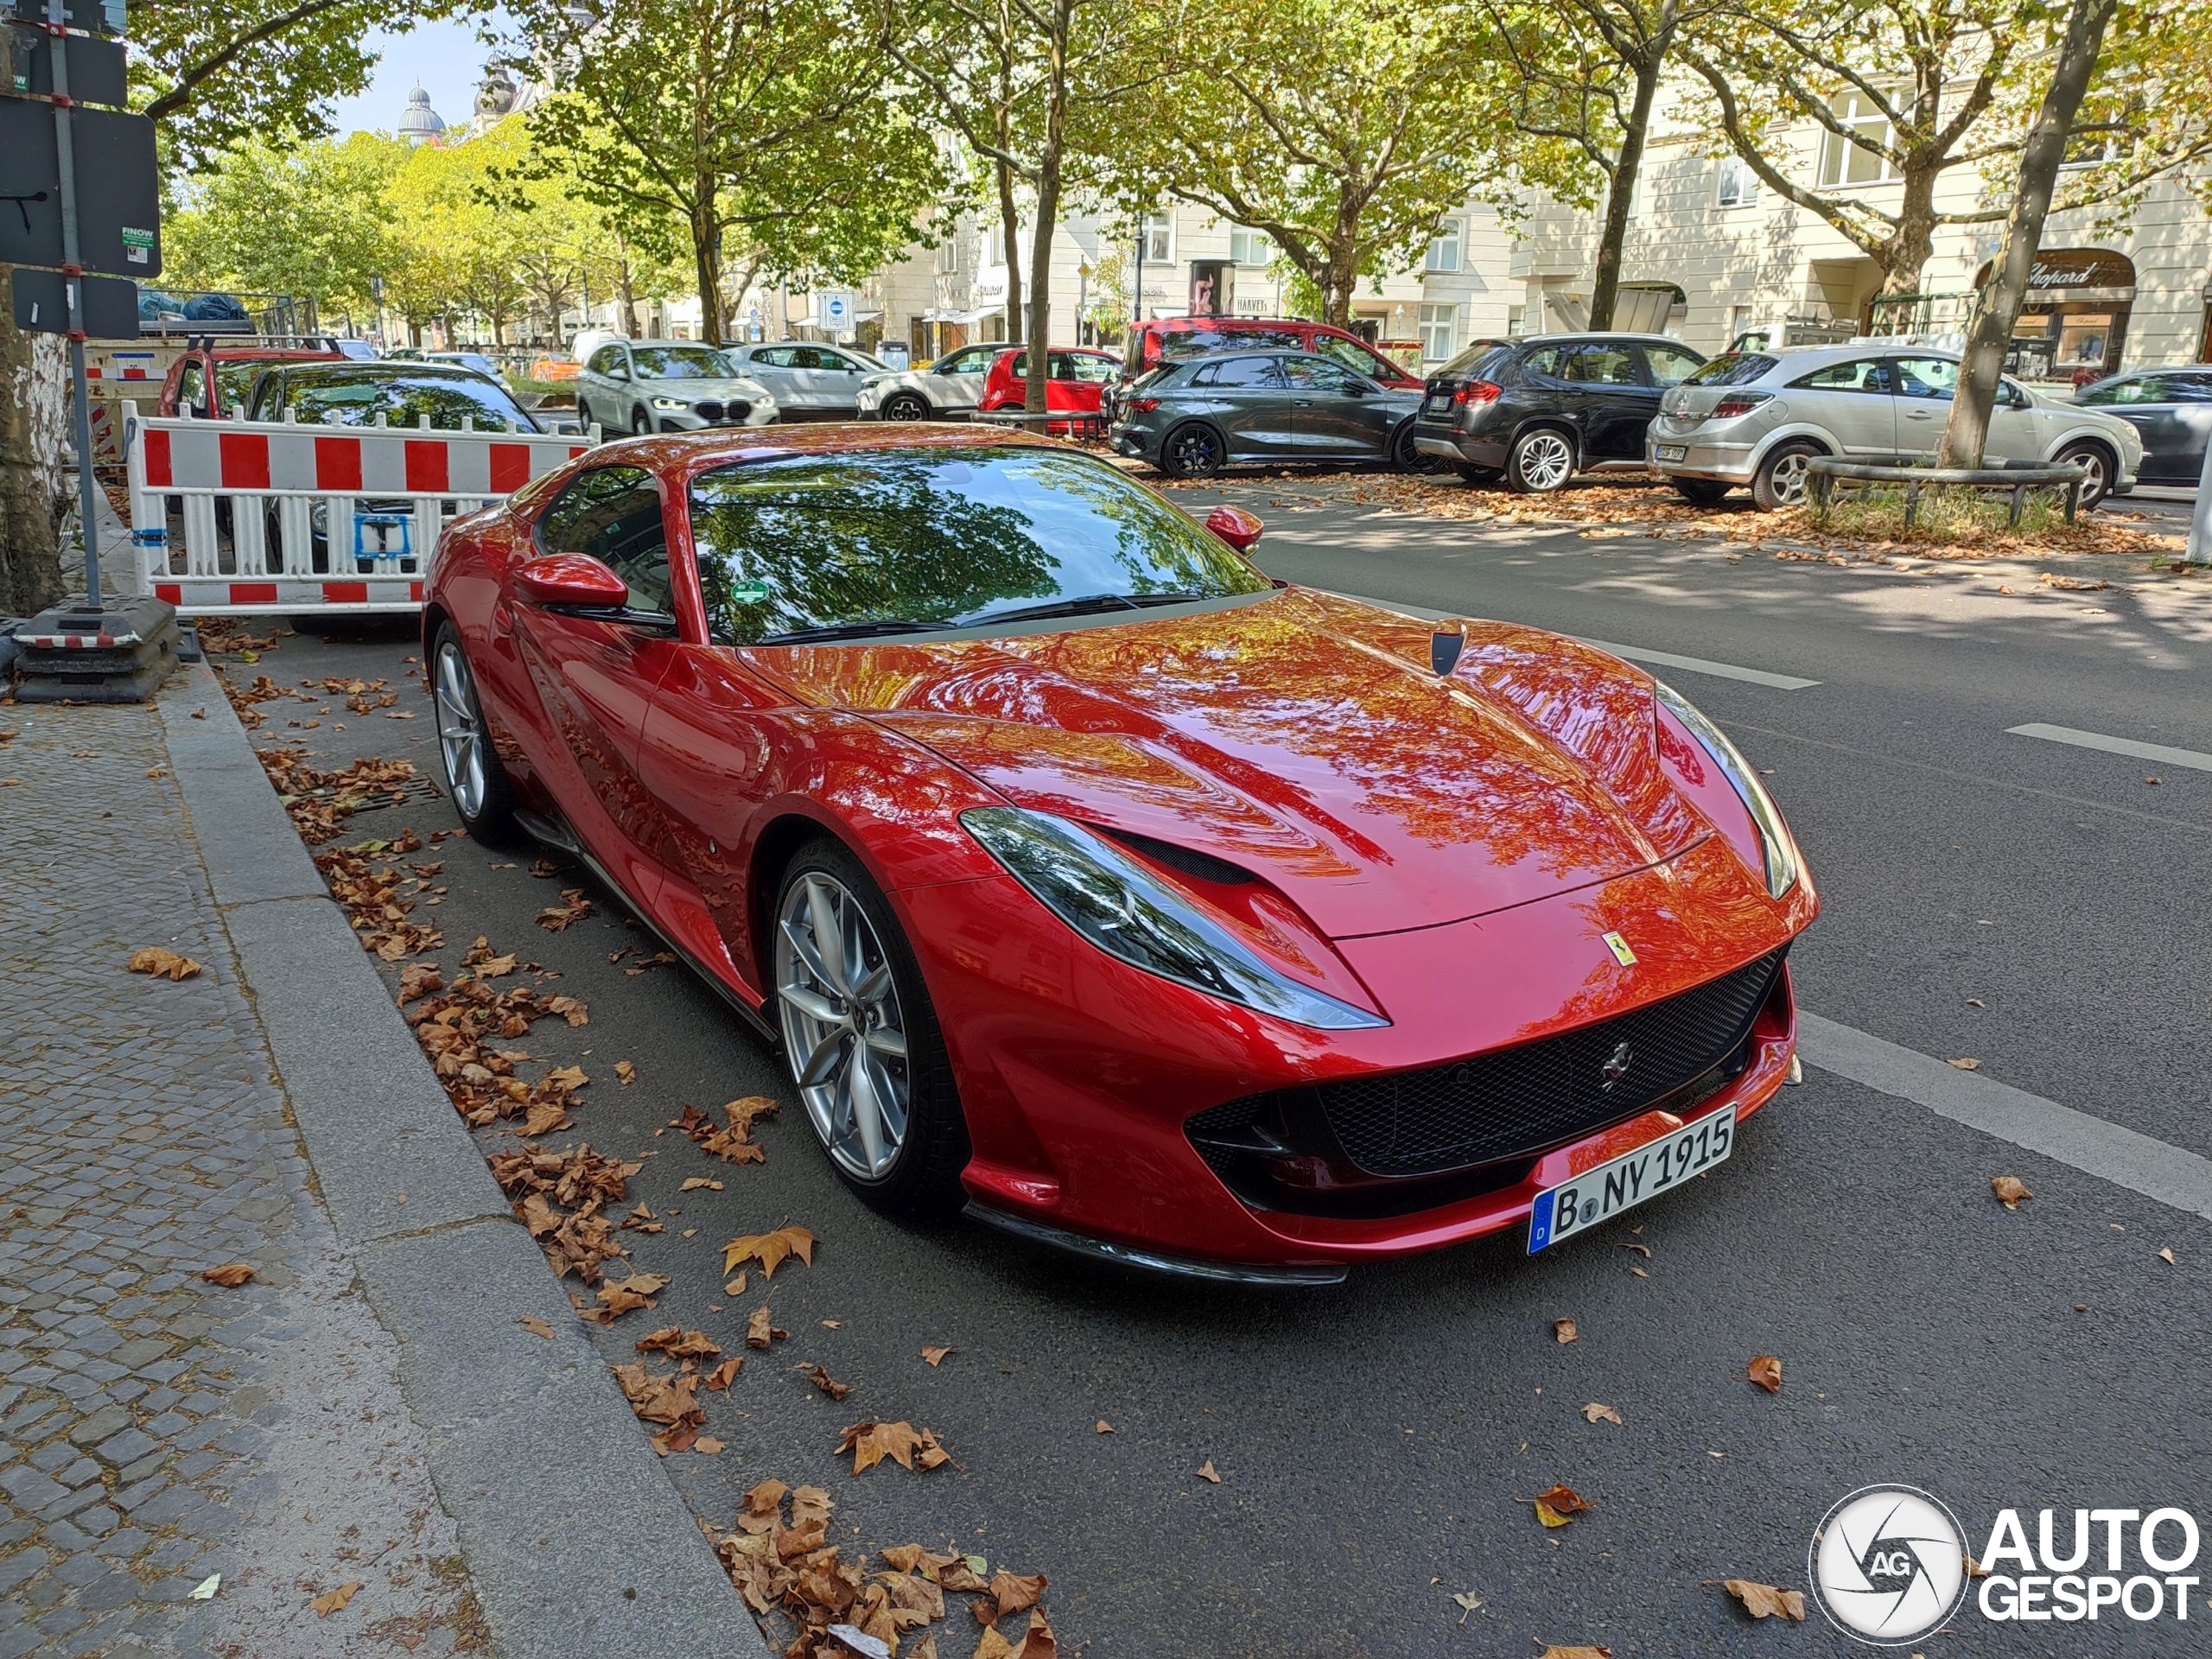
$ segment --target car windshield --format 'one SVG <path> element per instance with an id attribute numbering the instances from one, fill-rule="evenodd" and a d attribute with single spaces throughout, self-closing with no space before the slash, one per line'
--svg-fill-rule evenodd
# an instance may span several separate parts
<path id="1" fill-rule="evenodd" d="M 266 361 L 237 361 L 216 364 L 214 372 L 222 410 L 235 414 L 242 413 L 247 406 L 253 384 L 257 376 L 273 365 Z"/>
<path id="2" fill-rule="evenodd" d="M 1777 359 L 1761 354 L 1728 353 L 1709 359 L 1680 383 L 1686 385 L 1737 385 L 1748 384 L 1760 379 L 1777 366 Z"/>
<path id="3" fill-rule="evenodd" d="M 630 353 L 637 378 L 649 379 L 720 378 L 731 377 L 735 372 L 728 361 L 715 349 L 702 346 L 632 346 Z"/>
<path id="4" fill-rule="evenodd" d="M 502 429 L 510 420 L 525 432 L 543 430 L 499 385 L 472 378 L 405 374 L 352 379 L 295 381 L 286 390 L 286 400 L 302 422 L 370 426 L 381 413 L 391 426 L 418 427 L 426 416 L 432 429 L 461 430 L 465 418 L 479 428 Z"/>
<path id="5" fill-rule="evenodd" d="M 749 645 L 812 631 L 966 626 L 1061 601 L 1128 602 L 1262 593 L 1270 584 L 1247 563 L 1193 520 L 1116 469 L 1089 457 L 1039 447 L 873 450 L 728 466 L 702 474 L 692 484 L 689 507 L 710 632 L 719 643 Z"/>

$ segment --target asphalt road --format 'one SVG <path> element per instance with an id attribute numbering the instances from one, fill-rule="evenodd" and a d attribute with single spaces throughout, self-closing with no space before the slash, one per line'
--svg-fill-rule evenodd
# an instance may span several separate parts
<path id="1" fill-rule="evenodd" d="M 2212 974 L 2204 944 L 2212 840 L 2212 593 L 2202 583 L 2066 593 L 1961 567 L 1829 567 L 1693 545 L 1373 516 L 1264 480 L 1221 490 L 1271 521 L 1258 556 L 1273 574 L 1419 607 L 1513 619 L 1707 665 L 1653 668 L 1718 719 L 1764 770 L 1793 821 L 1827 908 L 1792 957 L 1804 1009 L 1915 1053 L 1936 1082 L 1879 1090 L 1817 1065 L 1745 1128 L 1733 1161 L 1690 1187 L 1534 1260 L 1516 1236 L 1361 1271 L 1332 1291 L 1265 1294 L 1101 1272 L 969 1227 L 904 1230 L 844 1195 L 794 1107 L 762 1127 L 766 1166 L 726 1169 L 662 1128 L 683 1105 L 787 1091 L 777 1060 L 681 971 L 609 957 L 647 940 L 607 894 L 590 920 L 556 935 L 531 925 L 558 883 L 531 878 L 532 853 L 441 842 L 438 906 L 448 969 L 480 932 L 591 1005 L 588 1027 L 537 1027 L 524 1046 L 592 1074 L 575 1115 L 583 1138 L 648 1162 L 638 1187 L 668 1230 L 632 1242 L 639 1264 L 673 1277 L 658 1311 L 594 1333 L 611 1363 L 626 1359 L 645 1319 L 701 1326 L 734 1351 L 752 1306 L 721 1295 L 722 1242 L 792 1219 L 821 1236 L 815 1264 L 780 1271 L 766 1297 L 791 1336 L 709 1406 L 725 1452 L 669 1465 L 702 1517 L 728 1524 L 744 1489 L 767 1476 L 830 1486 L 842 1538 L 872 1545 L 948 1542 L 1052 1581 L 1045 1600 L 1066 1652 L 1282 1659 L 1536 1655 L 1544 1643 L 1603 1643 L 1618 1656 L 1859 1652 L 1815 1612 L 1803 1627 L 1747 1620 L 1716 1582 L 1737 1577 L 1803 1589 L 1813 1529 L 1837 1499 L 1873 1481 L 1924 1486 L 1959 1510 L 1977 1551 L 1999 1509 L 2212 1508 L 2205 1420 L 2212 1224 L 2098 1168 L 2106 1124 L 2152 1138 L 2150 1162 L 2185 1184 L 2212 1145 Z M 349 715 L 341 698 L 268 705 L 263 739 L 302 743 L 324 760 L 402 755 L 434 774 L 431 721 L 404 632 L 288 639 L 236 675 L 388 677 L 413 721 Z M 1912 1650 L 1937 1655 L 2200 1654 L 2204 1608 L 2187 1624 L 1994 1624 L 1971 1612 Z M 2083 1157 L 2044 1156 L 1943 1116 L 1948 1059 L 2080 1115 Z M 956 1467 L 851 1476 L 832 1453 L 844 1424 L 901 1417 L 937 1430 Z M 2196 753 L 2196 766 L 2007 734 L 2029 722 Z M 361 836 L 450 827 L 442 799 L 358 817 Z M 1595 1505 L 1565 1529 L 1540 1527 L 1527 1500 L 1562 1481 Z M 855 1392 L 834 1405 L 794 1369 L 819 1360 Z M 1745 1380 L 1758 1354 L 1784 1361 L 1778 1395 Z M 2037 1195 L 2007 1212 L 1989 1185 L 2014 1173 Z M 724 1191 L 678 1192 L 692 1174 L 722 1178 Z M 1713 668 L 1816 682 L 1790 690 Z"/>

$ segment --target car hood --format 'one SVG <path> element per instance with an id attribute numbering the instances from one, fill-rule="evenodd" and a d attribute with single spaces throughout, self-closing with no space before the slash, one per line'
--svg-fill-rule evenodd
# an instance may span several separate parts
<path id="1" fill-rule="evenodd" d="M 760 380 L 744 376 L 639 382 L 639 388 L 648 397 L 675 397 L 690 404 L 706 400 L 727 402 L 736 398 L 757 403 L 772 396 Z"/>
<path id="2" fill-rule="evenodd" d="M 745 658 L 804 701 L 861 714 L 933 750 L 1018 804 L 1192 849 L 1238 865 L 1275 887 L 1331 938 L 1351 938 L 1456 921 L 1605 880 L 1671 859 L 1709 833 L 1706 823 L 1667 780 L 1656 757 L 1650 680 L 1614 658 L 1561 637 L 1495 623 L 1429 624 L 1355 601 L 1292 588 L 1243 605 L 986 639 L 749 649 Z M 1465 630 L 1465 645 L 1452 673 L 1432 671 L 1432 632 Z"/>

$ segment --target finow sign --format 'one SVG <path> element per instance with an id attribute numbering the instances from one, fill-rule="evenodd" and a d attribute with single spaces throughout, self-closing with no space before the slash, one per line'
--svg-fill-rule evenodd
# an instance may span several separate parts
<path id="1" fill-rule="evenodd" d="M 2186 1623 L 2199 1576 L 2190 1572 L 2199 1554 L 2200 1533 L 2196 1518 L 2183 1509 L 2165 1506 L 2146 1512 L 2136 1508 L 2075 1509 L 2068 1527 L 2050 1508 L 2036 1512 L 2032 1542 L 2020 1511 L 2009 1508 L 1999 1511 L 1980 1558 L 1980 1611 L 1994 1622 L 2068 1622 L 2096 1621 L 2102 1613 L 2141 1624 L 2168 1618 Z"/>

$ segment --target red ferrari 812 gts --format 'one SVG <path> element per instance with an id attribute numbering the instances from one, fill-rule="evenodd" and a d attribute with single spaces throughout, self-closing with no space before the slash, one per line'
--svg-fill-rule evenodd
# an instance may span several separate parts
<path id="1" fill-rule="evenodd" d="M 449 529 L 437 548 L 423 629 L 448 785 L 470 832 L 493 840 L 518 829 L 576 854 L 782 1052 L 809 1122 L 844 1181 L 870 1203 L 913 1215 L 960 1208 L 1030 1236 L 1133 1262 L 1238 1280 L 1325 1283 L 1354 1262 L 1521 1226 L 1541 1249 L 1714 1167 L 1796 1065 L 1788 946 L 1818 909 L 1789 830 L 1752 770 L 1708 720 L 1641 671 L 1572 639 L 1478 620 L 1435 622 L 1267 578 L 1248 556 L 1259 521 L 1226 506 L 1200 522 L 1113 467 L 1067 445 L 969 427 L 866 425 L 664 435 L 600 447 Z"/>

